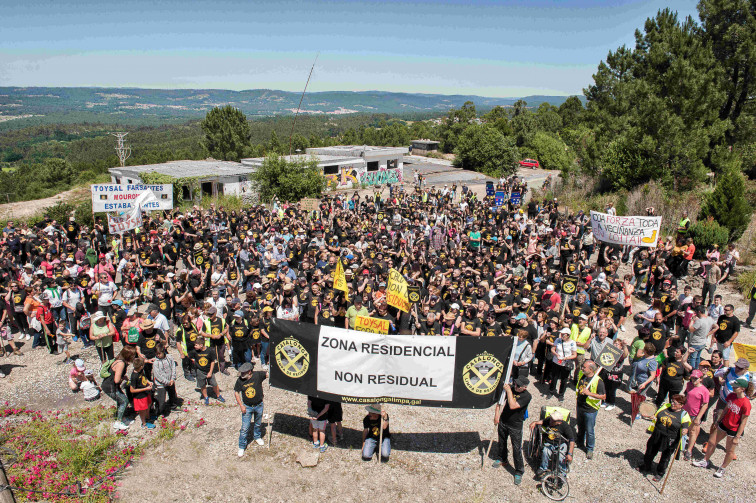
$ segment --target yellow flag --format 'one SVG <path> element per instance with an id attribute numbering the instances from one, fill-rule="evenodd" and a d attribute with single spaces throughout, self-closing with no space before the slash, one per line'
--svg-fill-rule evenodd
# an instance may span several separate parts
<path id="1" fill-rule="evenodd" d="M 348 302 L 348 292 L 349 290 L 342 262 L 340 258 L 337 261 L 336 269 L 334 273 L 333 288 L 344 292 Z"/>
<path id="2" fill-rule="evenodd" d="M 389 278 L 387 288 L 387 303 L 392 306 L 405 312 L 410 312 L 410 302 L 408 298 L 408 283 L 399 272 L 392 268 L 389 272 Z"/>

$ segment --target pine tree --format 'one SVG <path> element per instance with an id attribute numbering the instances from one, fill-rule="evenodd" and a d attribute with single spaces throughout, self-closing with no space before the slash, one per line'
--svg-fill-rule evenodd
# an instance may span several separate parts
<path id="1" fill-rule="evenodd" d="M 730 240 L 735 240 L 740 237 L 747 227 L 749 223 L 752 210 L 745 197 L 745 179 L 736 163 L 728 163 L 720 175 L 714 191 L 708 194 L 701 209 L 701 218 L 713 217 L 719 224 L 727 228 L 730 233 Z"/>

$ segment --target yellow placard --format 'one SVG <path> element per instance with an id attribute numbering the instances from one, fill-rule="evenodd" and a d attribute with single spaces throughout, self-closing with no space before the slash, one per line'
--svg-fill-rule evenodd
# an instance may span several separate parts
<path id="1" fill-rule="evenodd" d="M 349 290 L 342 262 L 339 258 L 334 272 L 333 283 L 333 289 L 343 291 L 348 301 L 348 292 Z"/>
<path id="2" fill-rule="evenodd" d="M 388 334 L 390 326 L 390 321 L 383 319 L 364 316 L 357 316 L 355 319 L 355 330 L 373 333 L 384 334 Z"/>
<path id="3" fill-rule="evenodd" d="M 756 345 L 752 345 L 739 343 L 733 343 L 733 348 L 738 358 L 744 358 L 748 360 L 751 366 L 750 369 L 756 369 Z"/>
<path id="4" fill-rule="evenodd" d="M 392 306 L 405 312 L 410 312 L 410 302 L 408 298 L 408 283 L 399 272 L 392 268 L 389 272 L 389 278 L 387 288 L 387 303 Z"/>

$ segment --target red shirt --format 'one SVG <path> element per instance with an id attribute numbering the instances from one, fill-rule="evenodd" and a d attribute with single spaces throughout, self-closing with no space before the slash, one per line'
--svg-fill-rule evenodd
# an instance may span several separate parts
<path id="1" fill-rule="evenodd" d="M 37 318 L 39 321 L 48 325 L 53 323 L 53 318 L 51 310 L 47 307 L 41 304 L 37 309 Z"/>
<path id="2" fill-rule="evenodd" d="M 737 431 L 743 417 L 750 416 L 751 406 L 750 400 L 745 396 L 739 399 L 735 393 L 730 393 L 727 397 L 727 403 L 724 416 L 722 420 L 722 425 L 733 431 Z"/>

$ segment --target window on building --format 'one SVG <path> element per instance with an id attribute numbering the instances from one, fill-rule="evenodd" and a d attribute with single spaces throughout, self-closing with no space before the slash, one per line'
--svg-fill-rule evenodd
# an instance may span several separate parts
<path id="1" fill-rule="evenodd" d="M 339 166 L 337 165 L 331 165 L 329 166 L 324 166 L 323 170 L 323 174 L 326 175 L 337 175 L 339 172 Z"/>
<path id="2" fill-rule="evenodd" d="M 367 170 L 368 172 L 377 171 L 379 170 L 379 162 L 377 161 L 372 161 L 367 163 Z"/>
<path id="3" fill-rule="evenodd" d="M 387 163 L 387 169 L 396 169 L 397 167 L 397 160 L 395 159 L 391 160 L 388 160 Z"/>
<path id="4" fill-rule="evenodd" d="M 127 179 L 127 183 L 130 184 L 132 184 L 133 183 L 131 179 Z"/>

